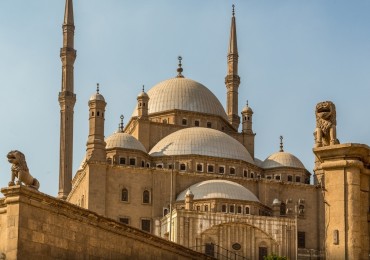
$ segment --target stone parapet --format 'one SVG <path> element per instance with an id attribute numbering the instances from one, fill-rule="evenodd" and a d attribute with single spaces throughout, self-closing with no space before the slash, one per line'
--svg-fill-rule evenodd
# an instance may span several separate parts
<path id="1" fill-rule="evenodd" d="M 1 192 L 5 195 L 5 199 L 0 199 L 0 254 L 4 253 L 7 259 L 84 259 L 88 258 L 111 259 L 213 259 L 200 253 L 129 226 L 120 223 L 87 210 L 23 186 L 14 186 L 1 189 Z"/>

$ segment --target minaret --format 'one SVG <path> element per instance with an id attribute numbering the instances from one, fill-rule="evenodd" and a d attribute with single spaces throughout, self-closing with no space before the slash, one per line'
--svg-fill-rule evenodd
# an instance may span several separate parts
<path id="1" fill-rule="evenodd" d="M 225 78 L 225 82 L 227 90 L 227 113 L 229 122 L 237 131 L 240 123 L 240 118 L 238 114 L 238 90 L 240 82 L 240 78 L 238 75 L 238 56 L 237 41 L 236 28 L 235 15 L 234 4 L 233 6 L 231 26 L 229 46 L 228 53 L 228 73 Z"/>
<path id="2" fill-rule="evenodd" d="M 253 131 L 253 120 L 252 122 L 253 116 L 253 111 L 249 105 L 247 100 L 246 106 L 243 108 L 241 113 L 242 117 L 242 126 L 243 144 L 246 148 L 252 157 L 253 159 L 254 157 L 254 143 L 255 135 L 256 135 Z"/>
<path id="3" fill-rule="evenodd" d="M 106 163 L 106 153 L 105 148 L 106 144 L 104 140 L 104 131 L 105 111 L 106 103 L 104 98 L 99 92 L 99 84 L 97 84 L 96 94 L 92 95 L 88 103 L 89 107 L 89 134 L 87 143 L 86 156 L 86 160 L 89 162 L 95 162 Z"/>
<path id="4" fill-rule="evenodd" d="M 248 100 L 247 103 L 245 107 L 243 109 L 241 113 L 242 115 L 242 132 L 245 133 L 249 134 L 253 134 L 253 127 L 252 129 L 253 122 L 252 124 L 253 110 L 249 107 Z"/>
<path id="5" fill-rule="evenodd" d="M 74 93 L 74 64 L 76 57 L 76 51 L 74 48 L 74 29 L 75 31 L 73 12 L 73 5 L 72 0 L 66 0 L 64 21 L 63 26 L 63 47 L 61 48 L 60 55 L 62 63 L 62 87 L 58 98 L 61 110 L 60 133 L 60 157 L 59 180 L 59 187 L 58 198 L 62 199 L 66 199 L 71 189 L 73 158 L 73 121 L 74 107 L 76 100 L 76 96 Z"/>
<path id="6" fill-rule="evenodd" d="M 144 86 L 143 84 L 142 91 L 137 97 L 137 102 L 138 102 L 137 106 L 138 112 L 138 116 L 139 118 L 144 117 L 148 117 L 148 107 L 149 97 L 147 93 L 145 91 Z"/>

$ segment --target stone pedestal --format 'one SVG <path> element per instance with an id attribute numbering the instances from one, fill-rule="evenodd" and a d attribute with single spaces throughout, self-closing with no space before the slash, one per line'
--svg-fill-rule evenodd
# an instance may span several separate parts
<path id="1" fill-rule="evenodd" d="M 315 171 L 320 177 L 319 182 L 322 186 L 324 196 L 325 210 L 325 237 L 326 259 L 368 259 L 369 249 L 369 186 L 370 164 L 370 146 L 359 144 L 341 144 L 315 148 L 313 150 L 317 158 Z"/>

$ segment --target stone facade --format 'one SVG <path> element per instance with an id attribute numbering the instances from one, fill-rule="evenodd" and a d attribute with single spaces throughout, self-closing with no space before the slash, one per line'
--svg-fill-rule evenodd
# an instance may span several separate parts
<path id="1" fill-rule="evenodd" d="M 370 179 L 370 146 L 359 144 L 337 144 L 313 149 L 317 159 L 315 170 L 319 182 L 323 189 L 325 208 L 325 235 L 326 239 L 325 246 L 327 259 L 369 259 L 369 255 L 370 217 L 369 208 L 370 195 L 369 191 Z"/>
<path id="2" fill-rule="evenodd" d="M 135 228 L 120 223 L 111 219 L 98 215 L 94 212 L 78 207 L 23 186 L 15 186 L 8 188 L 4 188 L 0 191 L 6 196 L 0 200 L 0 256 L 6 259 L 127 259 L 212 259 L 187 248 L 152 235 Z"/>

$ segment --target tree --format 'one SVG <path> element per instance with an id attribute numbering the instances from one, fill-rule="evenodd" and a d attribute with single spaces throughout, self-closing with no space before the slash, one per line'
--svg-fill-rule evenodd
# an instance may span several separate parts
<path id="1" fill-rule="evenodd" d="M 274 254 L 267 256 L 264 257 L 264 260 L 287 260 L 287 257 L 279 256 L 278 256 Z"/>

